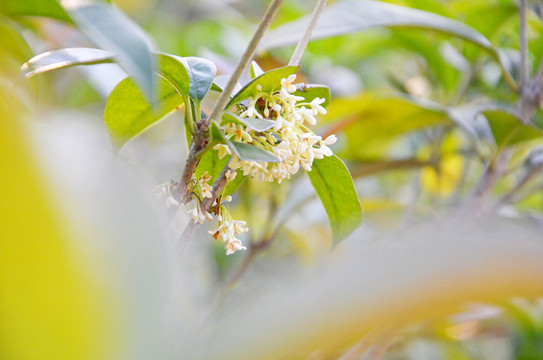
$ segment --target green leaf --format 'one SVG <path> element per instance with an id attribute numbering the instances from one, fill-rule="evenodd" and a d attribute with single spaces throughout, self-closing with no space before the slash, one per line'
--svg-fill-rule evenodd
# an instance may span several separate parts
<path id="1" fill-rule="evenodd" d="M 186 67 L 190 83 L 189 95 L 198 106 L 209 90 L 213 82 L 217 70 L 215 65 L 210 61 L 206 59 L 197 57 L 177 57 Z"/>
<path id="2" fill-rule="evenodd" d="M 353 1 L 346 0 L 334 3 L 324 9 L 313 32 L 312 38 L 316 39 L 348 34 L 375 27 L 390 27 L 413 28 L 436 31 L 458 37 L 473 43 L 487 51 L 499 62 L 506 80 L 511 87 L 515 88 L 516 84 L 508 72 L 502 54 L 490 42 L 486 37 L 474 29 L 456 20 L 428 12 L 411 8 L 386 3 L 378 1 Z M 305 17 L 283 25 L 269 32 L 260 43 L 261 49 L 268 49 L 292 45 L 297 43 L 300 34 L 306 28 L 309 17 Z"/>
<path id="3" fill-rule="evenodd" d="M 224 124 L 231 123 L 243 124 L 250 129 L 255 131 L 262 132 L 270 129 L 276 125 L 275 121 L 271 120 L 262 119 L 256 118 L 242 118 L 232 113 L 224 113 L 220 122 Z"/>
<path id="4" fill-rule="evenodd" d="M 27 78 L 49 71 L 79 65 L 88 65 L 105 63 L 109 63 L 113 62 L 113 55 L 111 52 L 99 49 L 87 48 L 64 48 L 66 49 L 54 50 L 40 54 L 34 57 L 21 66 L 21 73 Z"/>
<path id="5" fill-rule="evenodd" d="M 523 124 L 522 120 L 514 113 L 502 110 L 493 110 L 491 111 L 484 111 L 483 113 L 487 120 L 493 133 L 496 144 L 499 148 L 503 148 L 523 142 L 541 138 L 543 134 L 541 130 L 532 124 Z"/>
<path id="6" fill-rule="evenodd" d="M 66 12 L 56 0 L 2 0 L 0 3 L 0 13 L 10 16 L 38 16 L 47 17 L 68 22 L 72 21 Z"/>
<path id="7" fill-rule="evenodd" d="M 253 79 L 263 74 L 264 72 L 260 66 L 254 61 L 251 61 L 249 69 L 249 75 L 251 79 Z"/>
<path id="8" fill-rule="evenodd" d="M 222 92 L 226 84 L 230 77 L 229 75 L 219 75 L 215 77 L 211 86 L 211 90 L 218 92 Z M 236 93 L 240 91 L 242 87 L 239 83 L 236 83 L 235 87 L 234 88 L 234 93 Z"/>
<path id="9" fill-rule="evenodd" d="M 146 97 L 154 103 L 156 96 L 156 80 L 154 76 L 155 66 L 155 56 L 152 52 L 151 42 L 143 30 L 123 13 L 104 3 L 94 3 L 94 4 L 71 7 L 67 9 L 80 30 L 93 42 L 99 47 L 112 52 L 116 60 L 124 70 L 133 77 L 142 90 Z"/>
<path id="10" fill-rule="evenodd" d="M 344 163 L 337 156 L 333 155 L 322 159 L 315 159 L 311 171 L 307 173 L 327 213 L 331 225 L 333 236 L 333 243 L 336 245 L 352 233 L 362 223 L 363 213 L 350 173 Z"/>
<path id="11" fill-rule="evenodd" d="M 286 78 L 291 74 L 295 74 L 298 70 L 300 66 L 287 66 L 268 71 L 255 78 L 241 89 L 238 93 L 235 94 L 226 107 L 227 110 L 236 104 L 252 96 L 257 92 L 257 85 L 262 86 L 262 91 L 270 93 L 275 90 L 279 90 L 281 86 L 280 83 L 281 79 Z"/>
<path id="12" fill-rule="evenodd" d="M 104 120 L 109 133 L 116 147 L 119 148 L 127 141 L 163 117 L 183 104 L 183 98 L 173 86 L 167 81 L 160 79 L 158 83 L 158 106 L 155 110 L 148 102 L 138 87 L 131 78 L 126 78 L 117 85 L 109 96 L 105 107 L 104 116 Z"/>
<path id="13" fill-rule="evenodd" d="M 342 130 L 346 136 L 346 147 L 341 152 L 341 157 L 353 159 L 380 159 L 388 151 L 390 143 L 399 137 L 408 133 L 430 127 L 451 123 L 443 106 L 427 101 L 422 101 L 410 98 L 382 96 L 369 92 L 365 92 L 360 95 L 348 98 L 335 99 L 327 109 L 328 113 L 321 118 L 321 123 L 329 126 L 331 132 L 336 133 Z"/>
<path id="14" fill-rule="evenodd" d="M 263 162 L 280 162 L 280 160 L 272 154 L 253 145 L 232 141 L 228 141 L 228 144 L 233 153 L 241 160 Z"/>
<path id="15" fill-rule="evenodd" d="M 311 102 L 313 99 L 317 98 L 325 99 L 324 103 L 320 104 L 324 107 L 327 107 L 330 102 L 331 95 L 329 87 L 324 85 L 314 84 L 297 84 L 296 87 L 297 91 L 293 95 L 304 97 L 307 102 Z"/>

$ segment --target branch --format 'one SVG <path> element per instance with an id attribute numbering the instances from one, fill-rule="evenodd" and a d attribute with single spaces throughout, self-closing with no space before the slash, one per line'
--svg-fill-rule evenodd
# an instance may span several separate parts
<path id="1" fill-rule="evenodd" d="M 224 111 L 234 89 L 244 70 L 250 62 L 265 31 L 270 25 L 283 1 L 284 0 L 273 0 L 267 9 L 258 27 L 241 58 L 236 68 L 230 77 L 213 108 L 208 118 L 202 119 L 194 136 L 189 151 L 189 155 L 180 181 L 174 192 L 174 197 L 179 201 L 183 198 L 187 191 L 189 183 L 199 160 L 197 154 L 207 146 L 206 132 L 211 121 L 216 121 Z"/>
<path id="2" fill-rule="evenodd" d="M 313 31 L 322 12 L 326 4 L 327 0 L 317 0 L 317 3 L 309 20 L 309 23 L 302 37 L 299 41 L 294 51 L 288 64 L 290 66 L 294 66 L 298 65 L 304 53 Z"/>

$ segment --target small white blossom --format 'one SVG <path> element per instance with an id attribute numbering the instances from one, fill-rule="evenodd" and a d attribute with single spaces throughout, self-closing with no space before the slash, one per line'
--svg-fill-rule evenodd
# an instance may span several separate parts
<path id="1" fill-rule="evenodd" d="M 172 206 L 177 207 L 180 205 L 178 201 L 174 198 L 173 193 L 174 184 L 172 181 L 159 185 L 153 189 L 153 193 L 157 199 L 163 199 L 167 208 L 172 207 Z"/>
<path id="2" fill-rule="evenodd" d="M 232 154 L 230 148 L 225 144 L 218 144 L 213 147 L 214 150 L 218 151 L 219 160 L 220 159 L 221 159 L 228 155 L 230 155 Z"/>

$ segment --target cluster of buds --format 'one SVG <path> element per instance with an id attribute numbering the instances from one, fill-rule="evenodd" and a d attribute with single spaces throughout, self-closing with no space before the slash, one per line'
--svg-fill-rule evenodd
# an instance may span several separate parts
<path id="1" fill-rule="evenodd" d="M 224 125 L 224 132 L 226 137 L 237 142 L 247 143 L 260 148 L 273 154 L 281 161 L 277 162 L 261 162 L 240 160 L 234 155 L 229 165 L 231 169 L 236 170 L 241 169 L 244 175 L 258 178 L 264 181 L 272 181 L 277 180 L 279 184 L 284 179 L 288 179 L 301 168 L 311 172 L 313 161 L 333 154 L 329 146 L 336 142 L 336 135 L 331 135 L 324 139 L 314 134 L 306 125 L 316 125 L 315 115 L 327 113 L 321 104 L 326 100 L 317 97 L 310 102 L 302 102 L 306 99 L 293 94 L 297 88 L 291 83 L 296 79 L 296 75 L 290 75 L 287 79 L 282 79 L 280 89 L 268 93 L 262 91 L 262 87 L 257 84 L 257 93 L 249 99 L 248 107 L 240 109 L 238 115 L 242 118 L 255 118 L 271 120 L 275 121 L 275 125 L 268 130 L 259 132 L 237 123 L 229 123 Z M 213 148 L 219 152 L 219 158 L 232 154 L 227 145 L 219 144 Z"/>
<path id="2" fill-rule="evenodd" d="M 236 236 L 248 231 L 245 221 L 237 221 L 232 218 L 227 203 L 232 200 L 231 196 L 227 196 L 223 198 L 218 198 L 207 212 L 202 203 L 204 199 L 212 197 L 212 188 L 208 183 L 211 177 L 206 171 L 199 179 L 192 179 L 189 184 L 189 191 L 190 197 L 186 200 L 185 205 L 188 213 L 192 218 L 195 223 L 203 224 L 205 222 L 213 220 L 215 214 L 218 220 L 218 229 L 209 232 L 215 240 L 220 240 L 225 243 L 226 255 L 230 255 L 239 250 L 246 250 L 246 248 Z M 173 197 L 173 191 L 177 184 L 172 181 L 158 186 L 153 190 L 153 194 L 162 201 L 164 201 L 167 207 L 177 207 L 181 204 Z M 228 170 L 226 174 L 227 182 L 233 181 L 236 175 L 235 171 Z"/>
<path id="3" fill-rule="evenodd" d="M 246 247 L 242 245 L 242 241 L 234 237 L 250 230 L 246 226 L 246 221 L 238 221 L 233 219 L 228 208 L 227 202 L 231 201 L 231 196 L 226 196 L 223 200 L 219 199 L 215 205 L 215 213 L 217 214 L 218 222 L 218 227 L 214 230 L 208 231 L 215 240 L 221 240 L 225 245 L 226 255 L 232 254 L 238 250 L 246 250 Z"/>

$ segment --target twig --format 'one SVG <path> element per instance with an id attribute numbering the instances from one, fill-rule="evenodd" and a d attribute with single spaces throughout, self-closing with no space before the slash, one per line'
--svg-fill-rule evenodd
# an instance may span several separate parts
<path id="1" fill-rule="evenodd" d="M 244 70 L 252 59 L 257 47 L 263 36 L 266 30 L 270 25 L 283 1 L 284 0 L 273 0 L 264 15 L 262 20 L 242 56 L 236 68 L 230 77 L 211 112 L 209 118 L 210 121 L 214 121 L 218 120 L 219 116 L 225 108 L 236 85 Z"/>
<path id="2" fill-rule="evenodd" d="M 304 53 L 313 31 L 322 12 L 326 4 L 327 0 L 317 0 L 317 3 L 313 11 L 309 20 L 309 23 L 302 37 L 299 41 L 294 51 L 288 64 L 290 66 L 294 66 L 299 65 L 301 59 Z"/>
<path id="3" fill-rule="evenodd" d="M 496 204 L 495 209 L 499 209 L 501 207 L 514 201 L 515 196 L 524 188 L 525 188 L 528 183 L 536 176 L 541 172 L 542 166 L 536 166 L 531 169 L 513 189 L 502 197 Z"/>
<path id="4" fill-rule="evenodd" d="M 219 195 L 226 185 L 227 181 L 226 174 L 229 169 L 230 159 L 222 170 L 213 184 L 210 198 L 205 198 L 202 202 L 202 211 L 208 211 L 216 200 Z M 192 239 L 196 232 L 199 227 L 199 224 L 194 222 L 195 221 L 190 220 L 186 226 L 179 240 L 178 245 L 178 253 L 181 254 L 186 246 L 189 240 Z"/>
<path id="5" fill-rule="evenodd" d="M 468 217 L 480 215 L 481 210 L 484 205 L 484 201 L 490 194 L 496 184 L 507 171 L 507 165 L 512 155 L 512 149 L 507 149 L 497 156 L 496 160 L 491 162 L 487 167 L 481 178 L 475 188 L 471 196 L 471 200 L 468 203 L 465 210 L 467 210 L 463 216 L 464 217 L 468 216 Z"/>
<path id="6" fill-rule="evenodd" d="M 189 154 L 181 179 L 173 194 L 178 201 L 182 199 L 188 188 L 188 186 L 199 160 L 197 154 L 207 145 L 206 132 L 212 120 L 216 121 L 224 110 L 236 85 L 244 70 L 250 62 L 265 31 L 270 25 L 283 1 L 284 0 L 273 0 L 267 9 L 258 27 L 249 43 L 238 64 L 221 93 L 208 118 L 202 119 L 194 136 L 190 147 Z"/>
<path id="7" fill-rule="evenodd" d="M 395 170 L 405 170 L 421 168 L 421 167 L 428 166 L 436 167 L 436 162 L 419 160 L 415 158 L 408 159 L 385 161 L 380 161 L 370 162 L 352 169 L 352 176 L 355 178 L 370 176 L 378 174 L 383 172 Z"/>
<path id="8" fill-rule="evenodd" d="M 520 20 L 520 63 L 520 83 L 519 90 L 522 97 L 525 93 L 529 78 L 529 68 L 528 53 L 527 30 L 527 22 L 526 18 L 527 14 L 527 0 L 520 0 L 519 16 Z"/>

